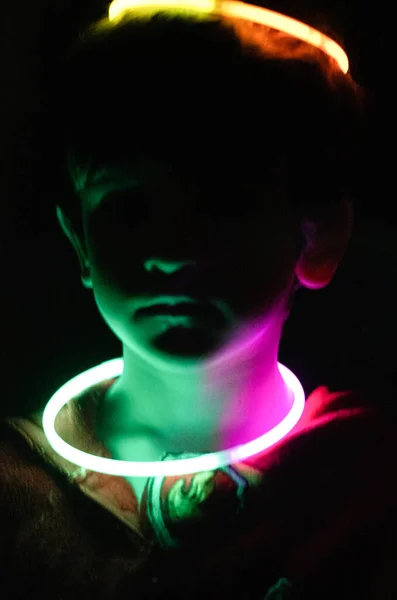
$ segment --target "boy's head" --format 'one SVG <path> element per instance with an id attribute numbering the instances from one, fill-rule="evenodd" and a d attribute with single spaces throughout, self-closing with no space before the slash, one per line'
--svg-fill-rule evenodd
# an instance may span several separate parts
<path id="1" fill-rule="evenodd" d="M 185 353 L 206 353 L 220 346 L 237 326 L 278 315 L 285 319 L 296 282 L 315 290 L 330 283 L 348 243 L 352 221 L 351 191 L 354 180 L 355 151 L 359 140 L 361 108 L 357 87 L 326 54 L 289 36 L 264 27 L 218 17 L 145 12 L 112 24 L 105 21 L 95 24 L 66 57 L 60 72 L 56 108 L 62 128 L 64 156 L 76 192 L 67 205 L 58 208 L 59 222 L 76 251 L 81 264 L 83 283 L 92 288 L 102 317 L 123 343 L 165 349 L 171 325 L 145 318 L 141 306 L 160 297 L 179 296 L 212 304 L 214 308 L 195 320 L 197 337 L 189 351 L 193 331 L 188 330 Z"/>

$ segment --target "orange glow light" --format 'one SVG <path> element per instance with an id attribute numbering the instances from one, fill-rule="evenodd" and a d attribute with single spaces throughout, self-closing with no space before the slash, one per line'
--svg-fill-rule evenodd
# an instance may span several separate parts
<path id="1" fill-rule="evenodd" d="M 109 7 L 109 20 L 115 20 L 121 17 L 126 11 L 149 9 L 169 9 L 182 11 L 191 10 L 203 13 L 209 13 L 242 19 L 264 25 L 283 32 L 308 43 L 320 49 L 334 59 L 345 74 L 349 71 L 349 61 L 346 53 L 338 43 L 314 28 L 304 23 L 275 11 L 237 1 L 219 0 L 113 0 Z"/>

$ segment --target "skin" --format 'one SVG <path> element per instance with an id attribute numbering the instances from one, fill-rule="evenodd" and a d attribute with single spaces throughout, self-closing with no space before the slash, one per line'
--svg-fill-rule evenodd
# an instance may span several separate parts
<path id="1" fill-rule="evenodd" d="M 290 312 L 289 302 L 296 281 L 310 289 L 322 289 L 330 283 L 347 248 L 353 221 L 353 208 L 349 201 L 342 200 L 328 219 L 294 214 L 280 174 L 267 180 L 234 176 L 239 171 L 219 172 L 209 180 L 199 172 L 188 177 L 176 169 L 166 168 L 153 159 L 147 172 L 139 174 L 128 168 L 98 170 L 95 179 L 80 192 L 85 236 L 80 238 L 65 214 L 57 207 L 59 223 L 75 250 L 80 263 L 83 285 L 92 291 L 101 316 L 121 342 L 125 370 L 108 393 L 98 420 L 98 433 L 107 440 L 117 459 L 134 460 L 158 460 L 162 452 L 193 452 L 214 451 L 249 441 L 275 426 L 289 411 L 293 399 L 277 368 L 277 356 L 283 325 Z M 135 311 L 145 302 L 174 293 L 212 303 L 218 320 L 162 317 L 137 321 Z"/>

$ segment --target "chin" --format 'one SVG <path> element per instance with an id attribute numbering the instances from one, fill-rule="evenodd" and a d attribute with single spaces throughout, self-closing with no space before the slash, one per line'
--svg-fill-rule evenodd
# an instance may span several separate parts
<path id="1" fill-rule="evenodd" d="M 202 359 L 209 358 L 217 352 L 221 344 L 219 333 L 217 335 L 211 330 L 199 328 L 171 327 L 152 340 L 151 344 L 154 349 L 164 355 L 189 359 Z"/>

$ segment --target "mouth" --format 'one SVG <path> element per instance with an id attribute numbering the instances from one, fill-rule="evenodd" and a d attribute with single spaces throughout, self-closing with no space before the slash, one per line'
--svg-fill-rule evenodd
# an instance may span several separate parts
<path id="1" fill-rule="evenodd" d="M 224 317 L 218 308 L 209 302 L 198 301 L 183 297 L 163 297 L 154 299 L 137 310 L 135 314 L 135 319 L 139 321 L 150 318 L 166 318 L 170 319 L 179 317 L 196 320 L 204 320 L 217 323 L 224 322 Z"/>

